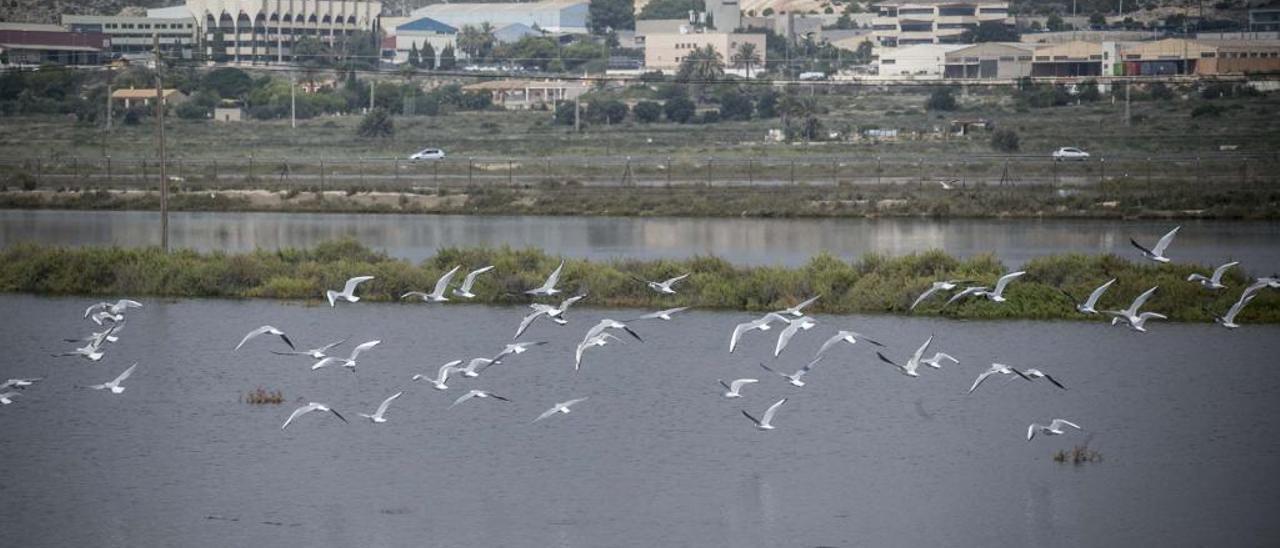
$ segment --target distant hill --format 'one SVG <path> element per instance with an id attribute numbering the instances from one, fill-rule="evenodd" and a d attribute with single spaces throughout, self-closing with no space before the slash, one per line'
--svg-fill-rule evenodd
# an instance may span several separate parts
<path id="1" fill-rule="evenodd" d="M 7 22 L 59 23 L 62 14 L 89 15 L 116 15 L 127 9 L 138 14 L 145 14 L 144 9 L 163 7 L 180 3 L 174 0 L 0 0 L 0 20 Z"/>

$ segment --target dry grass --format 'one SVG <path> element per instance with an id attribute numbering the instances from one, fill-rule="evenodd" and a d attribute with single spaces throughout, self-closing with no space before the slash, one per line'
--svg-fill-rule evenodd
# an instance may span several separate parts
<path id="1" fill-rule="evenodd" d="M 1085 445 L 1078 445 L 1069 450 L 1060 450 L 1053 454 L 1053 461 L 1060 463 L 1070 463 L 1076 465 L 1081 465 L 1085 463 L 1098 462 L 1102 460 L 1102 454 L 1089 448 Z"/>
<path id="2" fill-rule="evenodd" d="M 282 391 L 278 390 L 270 391 L 260 386 L 255 389 L 247 393 L 242 397 L 241 401 L 248 404 L 255 405 L 276 405 L 284 403 L 285 399 Z"/>

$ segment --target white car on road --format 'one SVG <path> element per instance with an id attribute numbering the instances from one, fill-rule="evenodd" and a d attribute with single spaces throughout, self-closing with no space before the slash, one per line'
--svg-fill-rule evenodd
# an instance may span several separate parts
<path id="1" fill-rule="evenodd" d="M 445 158 L 445 153 L 442 149 L 432 148 L 427 148 L 413 154 L 408 158 L 411 160 L 440 160 Z"/>
<path id="2" fill-rule="evenodd" d="M 1090 157 L 1089 153 L 1074 147 L 1062 147 L 1053 152 L 1052 156 L 1057 161 L 1077 160 L 1084 161 Z"/>

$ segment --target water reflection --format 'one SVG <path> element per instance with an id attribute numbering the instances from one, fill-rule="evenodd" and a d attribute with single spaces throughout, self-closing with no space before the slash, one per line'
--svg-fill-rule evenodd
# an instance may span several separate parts
<path id="1" fill-rule="evenodd" d="M 585 258 L 677 258 L 711 253 L 741 264 L 799 264 L 824 251 L 851 258 L 869 252 L 897 255 L 938 248 L 963 256 L 992 252 L 1013 266 L 1038 255 L 1064 252 L 1133 254 L 1128 238 L 1155 240 L 1174 224 L 1162 221 L 856 219 L 791 219 L 578 218 L 574 217 L 231 213 L 174 213 L 171 219 L 171 242 L 175 247 L 232 251 L 304 246 L 348 236 L 402 258 L 420 260 L 447 246 L 490 246 L 535 247 L 566 255 Z M 88 212 L 0 210 L 0 246 L 26 240 L 65 245 L 158 245 L 158 215 L 150 212 Z M 1201 221 L 1186 223 L 1170 252 L 1176 260 L 1215 264 L 1246 256 L 1259 272 L 1280 268 L 1280 248 L 1272 244 L 1280 234 L 1280 223 L 1248 223 Z"/>

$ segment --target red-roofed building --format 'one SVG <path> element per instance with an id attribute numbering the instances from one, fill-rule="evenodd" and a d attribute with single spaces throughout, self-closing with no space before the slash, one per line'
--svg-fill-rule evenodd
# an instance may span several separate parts
<path id="1" fill-rule="evenodd" d="M 0 52 L 4 53 L 8 63 L 12 65 L 37 65 L 47 63 L 70 65 L 99 65 L 107 59 L 103 52 L 109 52 L 111 45 L 110 38 L 103 33 L 38 30 L 0 29 Z"/>

